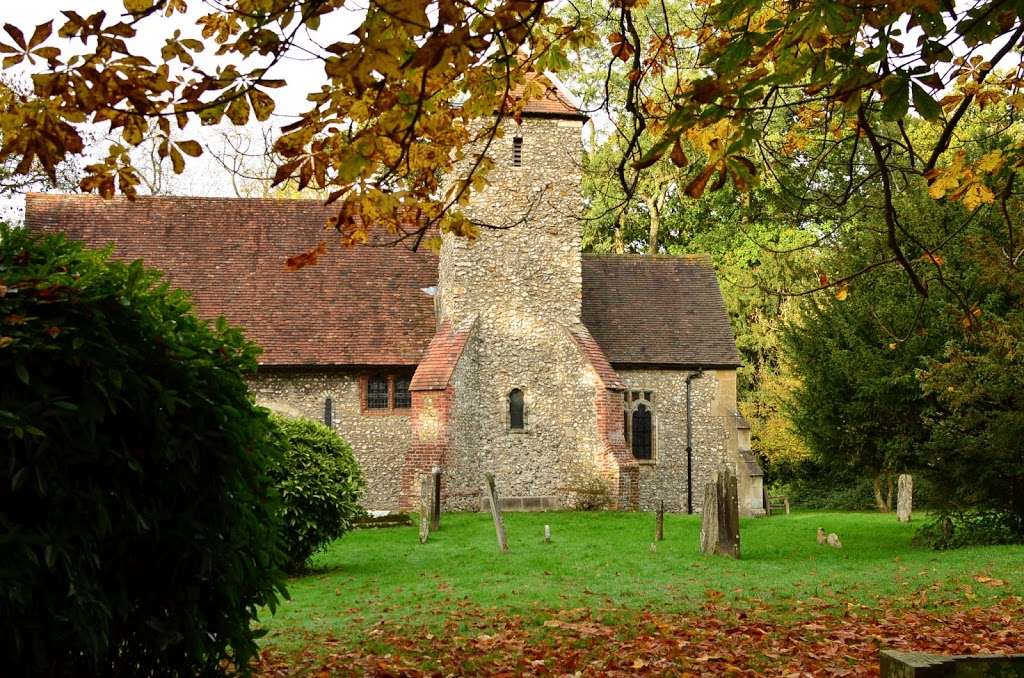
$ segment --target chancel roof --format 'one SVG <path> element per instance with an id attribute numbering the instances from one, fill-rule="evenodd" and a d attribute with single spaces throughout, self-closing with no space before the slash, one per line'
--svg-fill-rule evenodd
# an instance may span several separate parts
<path id="1" fill-rule="evenodd" d="M 437 331 L 432 291 L 438 281 L 436 254 L 402 247 L 332 246 L 316 264 L 296 271 L 285 270 L 285 258 L 309 249 L 322 239 L 331 242 L 333 234 L 322 232 L 325 219 L 337 211 L 316 201 L 294 200 L 169 197 L 141 197 L 134 202 L 80 195 L 30 194 L 27 201 L 26 225 L 33 229 L 63 232 L 94 247 L 113 244 L 115 257 L 140 260 L 165 272 L 170 283 L 191 292 L 199 315 L 210 318 L 222 315 L 230 322 L 246 328 L 247 335 L 263 347 L 262 364 L 284 366 L 418 365 Z M 734 367 L 740 363 L 711 262 L 700 257 L 583 256 L 583 322 L 612 365 Z"/>

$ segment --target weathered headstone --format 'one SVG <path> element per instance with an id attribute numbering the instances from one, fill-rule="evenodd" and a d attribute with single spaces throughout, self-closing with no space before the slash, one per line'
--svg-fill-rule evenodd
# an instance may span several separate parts
<path id="1" fill-rule="evenodd" d="M 504 552 L 508 551 L 505 530 L 499 506 L 494 477 L 493 473 L 485 473 L 485 479 L 486 491 L 488 496 L 492 518 L 494 522 L 498 544 L 500 551 Z"/>
<path id="2" fill-rule="evenodd" d="M 740 558 L 740 545 L 738 487 L 737 477 L 730 469 L 724 468 L 719 471 L 715 482 L 708 483 L 705 487 L 701 534 L 701 553 L 723 555 L 734 558 Z"/>
<path id="3" fill-rule="evenodd" d="M 544 543 L 551 543 L 551 532 L 550 525 L 544 525 Z"/>
<path id="4" fill-rule="evenodd" d="M 437 531 L 440 527 L 441 503 L 441 469 L 438 467 L 433 467 L 431 474 L 432 493 L 431 498 L 430 531 Z"/>
<path id="5" fill-rule="evenodd" d="M 426 543 L 428 539 L 430 530 L 429 525 L 431 486 L 431 479 L 429 474 L 423 474 L 420 479 L 419 523 L 419 535 L 420 543 Z"/>
<path id="6" fill-rule="evenodd" d="M 910 522 L 912 511 L 912 476 L 909 474 L 900 474 L 898 478 L 897 513 L 899 522 Z"/>
<path id="7" fill-rule="evenodd" d="M 656 531 L 655 540 L 660 541 L 664 540 L 664 515 L 665 511 L 664 504 L 664 500 L 660 500 L 658 510 L 656 514 Z"/>
<path id="8" fill-rule="evenodd" d="M 962 655 L 948 656 L 892 650 L 881 650 L 879 660 L 880 678 L 927 678 L 947 677 L 974 678 L 993 677 L 1007 678 L 1024 676 L 1024 654 L 1008 655 Z"/>

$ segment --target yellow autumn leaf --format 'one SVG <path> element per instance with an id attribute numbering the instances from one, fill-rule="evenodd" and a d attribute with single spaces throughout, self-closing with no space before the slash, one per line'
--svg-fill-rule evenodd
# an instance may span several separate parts
<path id="1" fill-rule="evenodd" d="M 843 301 L 848 297 L 848 284 L 844 282 L 839 285 L 835 293 L 836 300 Z"/>
<path id="2" fill-rule="evenodd" d="M 969 210 L 973 210 L 982 204 L 987 204 L 994 201 L 994 193 L 986 186 L 980 183 L 974 183 L 967 187 L 962 196 L 961 200 L 964 206 Z"/>
<path id="3" fill-rule="evenodd" d="M 997 171 L 1005 163 L 1001 151 L 994 150 L 983 155 L 975 167 L 981 172 L 990 173 Z"/>
<path id="4" fill-rule="evenodd" d="M 959 185 L 957 177 L 958 172 L 955 174 L 948 170 L 938 174 L 929 187 L 929 195 L 934 199 L 940 199 L 945 196 L 947 192 L 955 190 Z"/>

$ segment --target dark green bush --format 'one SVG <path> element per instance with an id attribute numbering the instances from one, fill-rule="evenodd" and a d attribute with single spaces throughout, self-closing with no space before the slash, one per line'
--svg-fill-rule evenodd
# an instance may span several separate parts
<path id="1" fill-rule="evenodd" d="M 288 557 L 287 569 L 294 572 L 302 569 L 310 556 L 351 529 L 353 522 L 364 513 L 357 503 L 365 482 L 349 444 L 328 427 L 316 422 L 274 416 L 274 421 L 279 431 L 283 452 L 281 459 L 271 472 L 281 498 L 285 549 Z"/>
<path id="2" fill-rule="evenodd" d="M 944 512 L 939 514 L 920 528 L 914 538 L 915 543 L 941 550 L 980 545 L 991 545 L 1020 543 L 1024 528 L 1017 514 L 1003 511 L 972 511 L 970 512 Z"/>
<path id="3" fill-rule="evenodd" d="M 268 416 L 250 402 L 242 375 L 254 369 L 257 348 L 222 320 L 212 327 L 194 317 L 189 299 L 138 263 L 110 262 L 108 252 L 94 252 L 58 236 L 46 237 L 0 226 L 0 532 L 0 646 L 6 675 L 218 675 L 246 665 L 257 649 L 250 623 L 263 605 L 273 609 L 283 591 L 277 503 L 266 470 L 276 454 Z"/>

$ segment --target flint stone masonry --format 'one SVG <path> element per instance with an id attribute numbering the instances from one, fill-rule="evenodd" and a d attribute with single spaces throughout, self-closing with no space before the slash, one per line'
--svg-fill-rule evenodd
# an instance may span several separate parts
<path id="1" fill-rule="evenodd" d="M 653 511 L 658 509 L 660 499 L 664 499 L 666 511 L 686 512 L 687 467 L 686 446 L 687 435 L 686 402 L 686 378 L 692 372 L 680 370 L 618 369 L 618 373 L 629 390 L 653 391 L 654 432 L 653 460 L 640 462 L 640 509 Z M 735 404 L 734 372 L 711 369 L 692 382 L 693 461 L 692 470 L 693 508 L 695 513 L 700 511 L 703 504 L 703 489 L 707 483 L 714 481 L 716 472 L 727 459 L 731 461 L 727 410 Z"/>
<path id="2" fill-rule="evenodd" d="M 411 439 L 410 412 L 367 415 L 361 412 L 360 372 L 355 370 L 337 370 L 282 368 L 263 368 L 248 383 L 258 404 L 285 416 L 323 421 L 325 397 L 332 397 L 333 428 L 350 443 L 368 485 L 360 505 L 369 510 L 394 510 L 398 508 L 400 487 L 396 481 L 400 476 Z"/>
<path id="3" fill-rule="evenodd" d="M 741 513 L 753 508 L 759 470 L 737 425 L 734 369 L 739 359 L 710 260 L 704 257 L 581 255 L 582 116 L 556 84 L 535 73 L 547 93 L 526 105 L 520 124 L 507 119 L 487 152 L 494 164 L 486 186 L 461 210 L 481 227 L 474 241 L 443 234 L 439 256 L 396 248 L 337 248 L 316 265 L 293 273 L 282 272 L 282 261 L 321 238 L 324 219 L 334 214 L 319 202 L 180 198 L 99 201 L 80 196 L 29 196 L 26 218 L 28 228 L 64 231 L 97 247 L 115 240 L 118 256 L 164 269 L 172 283 L 194 292 L 202 317 L 224 316 L 264 344 L 263 367 L 249 382 L 257 401 L 285 415 L 322 421 L 326 397 L 332 400 L 333 427 L 350 442 L 369 484 L 363 503 L 370 510 L 416 509 L 422 474 L 442 467 L 441 500 L 445 510 L 481 510 L 484 475 L 493 473 L 503 499 L 523 510 L 571 506 L 575 488 L 606 482 L 614 509 L 687 509 L 686 378 L 702 366 L 704 376 L 693 381 L 692 506 L 700 512 L 704 487 L 723 463 L 736 467 Z M 654 460 L 634 460 L 623 436 L 625 388 L 654 392 Z M 401 412 L 362 409 L 362 373 L 412 374 L 412 407 Z M 511 429 L 508 398 L 513 389 L 521 390 L 525 405 L 523 429 Z M 448 185 L 465 173 L 479 148 L 469 150 Z M 377 225 L 368 224 L 374 243 L 387 235 Z M 513 139 L 521 138 L 521 163 L 514 162 Z"/>

